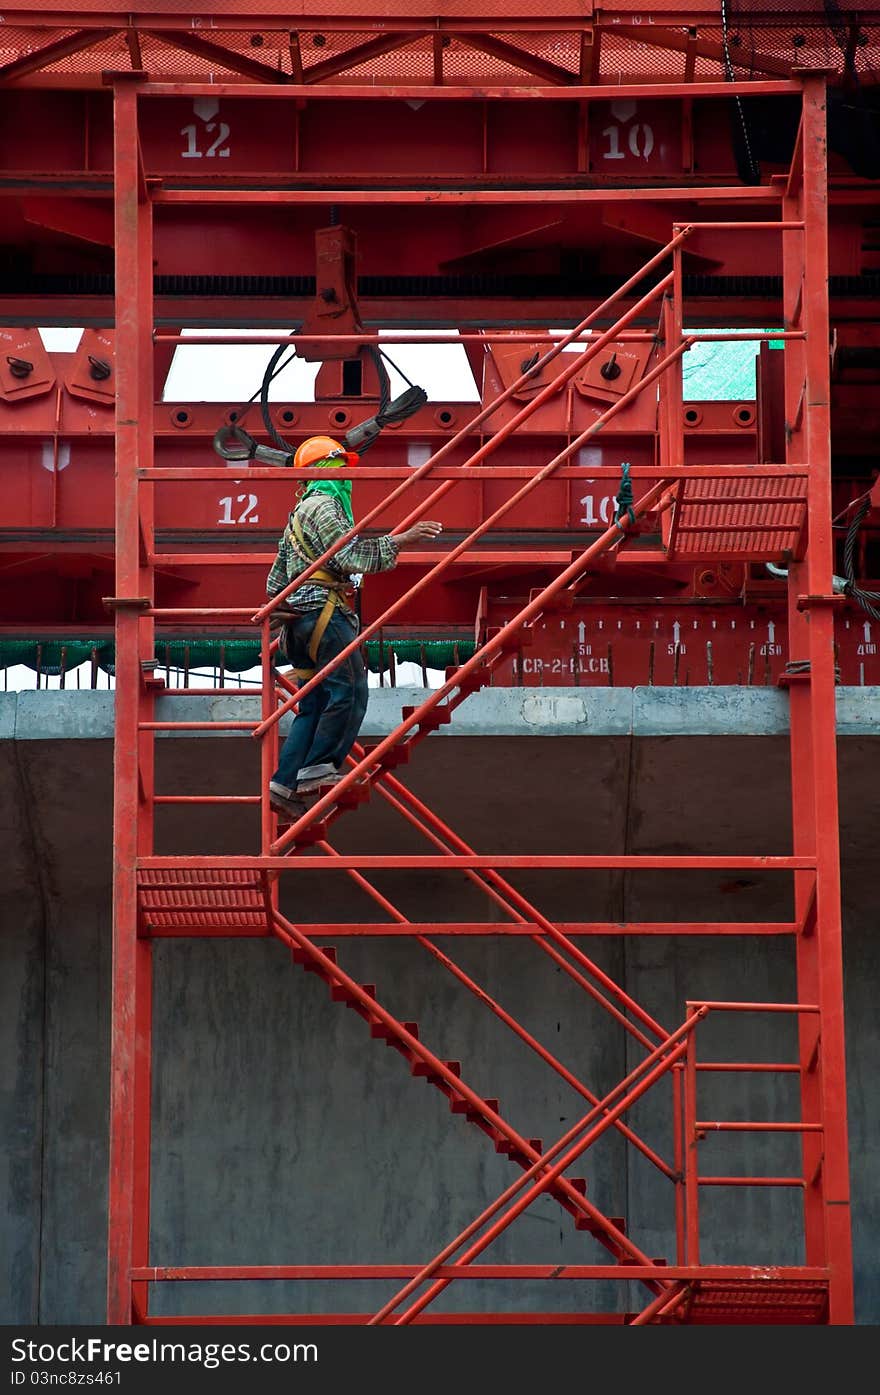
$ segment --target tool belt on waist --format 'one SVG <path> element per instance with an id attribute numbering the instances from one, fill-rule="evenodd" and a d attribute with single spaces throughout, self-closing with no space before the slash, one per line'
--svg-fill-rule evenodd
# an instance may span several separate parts
<path id="1" fill-rule="evenodd" d="M 316 666 L 319 647 L 335 610 L 344 603 L 345 593 L 351 589 L 349 582 L 332 574 L 324 568 L 319 568 L 310 576 L 310 581 L 328 589 L 328 598 L 318 615 L 308 643 L 308 655 Z M 288 527 L 288 536 L 292 538 L 301 554 L 311 563 L 316 557 L 305 540 L 299 519 L 294 514 Z M 281 622 L 302 614 L 281 605 L 274 612 Z M 294 668 L 293 673 L 304 682 L 314 676 L 316 667 L 308 668 Z"/>

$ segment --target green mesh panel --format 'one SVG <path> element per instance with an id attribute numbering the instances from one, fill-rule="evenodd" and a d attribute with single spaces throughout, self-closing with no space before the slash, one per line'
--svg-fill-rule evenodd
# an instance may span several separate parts
<path id="1" fill-rule="evenodd" d="M 83 638 L 66 639 L 0 638 L 0 669 L 20 665 L 54 677 L 62 672 L 62 649 L 65 653 L 63 667 L 68 672 L 96 656 L 99 667 L 106 672 L 113 672 L 115 653 L 113 640 Z M 190 639 L 159 640 L 154 654 L 160 667 L 195 670 L 223 667 L 226 672 L 239 673 L 258 666 L 260 662 L 259 646 L 252 641 L 238 638 L 196 638 Z M 473 639 L 422 639 L 412 638 L 385 640 L 381 646 L 377 640 L 368 640 L 365 646 L 367 665 L 372 672 L 380 671 L 380 649 L 382 671 L 389 670 L 392 654 L 395 662 L 413 662 L 432 669 L 443 669 L 457 663 L 463 663 L 473 655 L 475 647 Z"/>

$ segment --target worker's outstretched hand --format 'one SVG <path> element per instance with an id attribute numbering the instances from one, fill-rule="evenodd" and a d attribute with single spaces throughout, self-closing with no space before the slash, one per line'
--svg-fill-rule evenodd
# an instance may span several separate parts
<path id="1" fill-rule="evenodd" d="M 442 524 L 436 521 L 421 520 L 402 533 L 395 535 L 395 539 L 400 547 L 405 547 L 420 541 L 433 539 L 442 532 Z"/>

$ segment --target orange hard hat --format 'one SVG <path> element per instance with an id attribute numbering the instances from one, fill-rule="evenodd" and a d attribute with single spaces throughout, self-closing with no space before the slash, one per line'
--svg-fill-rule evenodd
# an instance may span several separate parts
<path id="1" fill-rule="evenodd" d="M 358 458 L 357 454 L 348 451 L 336 440 L 327 436 L 316 436 L 308 439 L 297 448 L 294 458 L 294 467 L 308 467 L 316 464 L 325 459 L 338 459 L 351 465 L 357 464 Z"/>

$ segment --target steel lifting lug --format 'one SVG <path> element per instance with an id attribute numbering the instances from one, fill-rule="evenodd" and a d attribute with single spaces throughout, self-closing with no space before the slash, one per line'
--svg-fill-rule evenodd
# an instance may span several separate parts
<path id="1" fill-rule="evenodd" d="M 112 371 L 112 367 L 106 360 L 98 358 L 88 354 L 89 372 L 90 377 L 95 381 L 103 381 L 111 377 Z"/>
<path id="2" fill-rule="evenodd" d="M 6 359 L 9 369 L 10 375 L 17 379 L 25 379 L 30 376 L 34 369 L 34 364 L 28 361 L 11 355 L 7 355 Z"/>
<path id="3" fill-rule="evenodd" d="M 607 381 L 612 381 L 619 377 L 622 371 L 620 366 L 617 362 L 617 355 L 614 351 L 608 360 L 601 366 L 600 371 L 601 377 Z"/>

